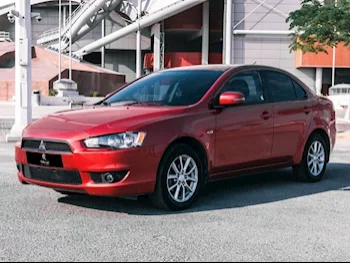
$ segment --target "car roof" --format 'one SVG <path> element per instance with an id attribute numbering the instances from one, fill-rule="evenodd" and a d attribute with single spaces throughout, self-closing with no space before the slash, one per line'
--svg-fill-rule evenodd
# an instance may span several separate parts
<path id="1" fill-rule="evenodd" d="M 212 64 L 208 65 L 199 65 L 189 66 L 179 67 L 167 69 L 164 71 L 170 71 L 189 70 L 193 71 L 200 70 L 210 70 L 223 71 L 223 72 L 231 69 L 248 68 L 248 70 L 251 66 L 253 68 L 266 69 L 275 70 L 279 71 L 280 69 L 275 67 L 263 65 L 253 64 L 229 64 L 231 65 L 225 64 Z"/>
<path id="2" fill-rule="evenodd" d="M 238 65 L 234 65 L 216 64 L 212 64 L 210 65 L 201 65 L 187 66 L 174 68 L 166 69 L 166 71 L 172 71 L 185 70 L 190 70 L 194 71 L 198 70 L 214 70 L 225 71 L 231 69 Z"/>

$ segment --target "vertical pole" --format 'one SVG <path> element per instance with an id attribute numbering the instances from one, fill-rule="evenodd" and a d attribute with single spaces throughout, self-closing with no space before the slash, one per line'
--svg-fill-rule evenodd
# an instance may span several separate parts
<path id="1" fill-rule="evenodd" d="M 209 5 L 209 1 L 203 3 L 203 20 L 202 31 L 203 29 L 202 36 L 202 65 L 206 65 L 209 64 L 209 43 L 210 31 L 209 10 L 210 6 Z"/>
<path id="2" fill-rule="evenodd" d="M 154 35 L 154 44 L 153 48 L 154 52 L 154 64 L 153 71 L 156 72 L 160 70 L 161 68 L 161 26 L 159 22 L 152 27 L 152 35 Z"/>
<path id="3" fill-rule="evenodd" d="M 227 0 L 224 0 L 224 4 L 223 17 L 223 32 L 222 36 L 223 41 L 222 48 L 222 63 L 225 64 L 226 58 L 226 22 L 227 16 L 226 18 L 227 8 Z"/>
<path id="4" fill-rule="evenodd" d="M 104 45 L 101 49 L 101 67 L 104 68 L 105 68 L 105 47 Z M 106 20 L 104 20 L 106 19 L 102 20 L 102 38 L 104 38 L 106 33 L 106 29 L 105 31 L 106 25 Z"/>
<path id="5" fill-rule="evenodd" d="M 62 39 L 61 35 L 62 29 L 61 31 L 62 20 L 61 22 L 62 18 L 61 10 L 62 0 L 59 0 L 59 44 L 58 42 L 59 46 L 59 78 L 58 78 L 60 82 L 62 78 L 62 70 L 61 53 L 61 37 Z"/>
<path id="6" fill-rule="evenodd" d="M 323 72 L 323 69 L 321 68 L 316 68 L 316 83 L 315 81 L 316 91 L 317 95 L 321 95 L 322 89 Z"/>
<path id="7" fill-rule="evenodd" d="M 337 48 L 333 47 L 333 51 L 332 66 L 332 87 L 336 86 L 335 85 L 336 69 L 336 49 Z"/>
<path id="8" fill-rule="evenodd" d="M 336 86 L 335 85 L 336 69 L 336 49 L 337 48 L 333 47 L 333 51 L 332 66 L 332 87 Z M 337 0 L 335 0 L 335 7 L 337 7 Z"/>
<path id="9" fill-rule="evenodd" d="M 20 140 L 22 135 L 23 130 L 32 120 L 32 102 L 31 98 L 32 88 L 32 74 L 31 63 L 32 55 L 31 44 L 32 40 L 31 23 L 31 6 L 30 1 L 16 0 L 15 4 L 16 11 L 19 11 L 19 17 L 16 17 L 16 22 L 15 26 L 16 32 L 15 34 L 16 38 L 15 46 L 16 44 L 15 64 L 15 122 L 10 132 L 6 137 L 6 142 L 15 142 Z"/>
<path id="10" fill-rule="evenodd" d="M 232 40 L 233 34 L 232 21 L 233 13 L 232 15 L 233 9 L 233 5 L 232 0 L 225 0 L 227 1 L 226 12 L 226 36 L 225 43 L 226 41 L 225 50 L 225 64 L 231 64 L 232 62 Z"/>
<path id="11" fill-rule="evenodd" d="M 63 6 L 63 26 L 65 29 L 67 25 L 66 23 L 67 17 L 66 19 L 67 11 L 67 7 L 65 6 Z"/>
<path id="12" fill-rule="evenodd" d="M 142 60 L 141 55 L 142 57 L 141 46 L 141 34 L 140 25 L 137 32 L 137 36 L 136 51 L 136 78 L 140 78 L 141 77 L 142 65 Z M 140 24 L 139 19 L 141 18 L 142 10 L 142 0 L 138 0 L 138 23 Z"/>
<path id="13" fill-rule="evenodd" d="M 72 80 L 72 0 L 70 0 L 69 3 L 69 9 L 70 25 L 70 36 L 69 41 L 70 39 L 69 50 L 70 55 L 69 70 L 69 79 Z"/>

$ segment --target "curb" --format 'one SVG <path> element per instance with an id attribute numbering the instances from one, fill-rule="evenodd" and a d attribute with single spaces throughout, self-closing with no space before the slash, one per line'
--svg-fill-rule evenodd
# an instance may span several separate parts
<path id="1" fill-rule="evenodd" d="M 0 122 L 0 136 L 4 136 L 9 132 L 10 132 L 11 129 L 14 123 L 14 119 L 1 119 Z"/>
<path id="2" fill-rule="evenodd" d="M 1 117 L 0 120 L 0 137 L 5 136 L 9 133 L 13 126 L 15 122 L 15 119 L 12 117 Z M 40 119 L 38 118 L 33 118 L 34 121 Z"/>

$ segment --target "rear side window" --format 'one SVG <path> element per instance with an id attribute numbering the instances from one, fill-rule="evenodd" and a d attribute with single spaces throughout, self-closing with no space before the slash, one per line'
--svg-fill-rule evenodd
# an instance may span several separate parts
<path id="1" fill-rule="evenodd" d="M 307 94 L 305 90 L 295 81 L 293 81 L 293 82 L 295 89 L 296 95 L 298 100 L 302 100 L 307 99 Z"/>
<path id="2" fill-rule="evenodd" d="M 279 72 L 269 71 L 262 71 L 264 78 L 266 84 L 274 102 L 296 101 L 297 97 L 293 83 L 290 77 L 286 75 Z"/>

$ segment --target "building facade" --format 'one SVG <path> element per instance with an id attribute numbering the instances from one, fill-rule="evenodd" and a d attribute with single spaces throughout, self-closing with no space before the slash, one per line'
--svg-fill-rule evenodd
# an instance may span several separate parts
<path id="1" fill-rule="evenodd" d="M 289 26 L 286 22 L 289 13 L 300 8 L 300 0 L 208 0 L 210 5 L 200 4 L 160 22 L 162 38 L 162 68 L 179 67 L 189 65 L 197 65 L 203 63 L 203 37 L 205 18 L 209 17 L 209 40 L 206 52 L 209 53 L 207 62 L 211 64 L 223 63 L 226 53 L 226 23 L 227 1 L 232 1 L 232 39 L 231 44 L 232 64 L 262 64 L 282 68 L 294 74 L 307 84 L 311 88 L 320 92 L 323 87 L 329 87 L 332 83 L 332 61 L 328 62 L 331 55 L 326 56 L 322 61 L 315 61 L 315 56 L 298 52 L 290 52 Z M 136 32 L 105 46 L 105 51 L 97 50 L 84 56 L 84 61 L 124 74 L 126 78 L 126 83 L 136 79 Z M 32 12 L 40 12 L 42 19 L 41 23 L 33 19 L 32 30 L 33 45 L 43 31 L 59 26 L 58 1 L 40 1 L 43 3 L 32 5 Z M 99 25 L 82 38 L 73 44 L 72 51 L 77 51 L 86 45 L 121 29 L 126 25 L 125 20 L 120 18 L 117 13 L 112 13 L 106 18 L 103 26 Z M 152 26 L 142 30 L 142 65 L 145 73 L 153 71 L 155 51 L 154 53 L 155 39 L 152 35 Z M 347 61 L 337 61 L 337 83 L 350 82 L 347 71 L 350 65 Z M 10 38 L 14 40 L 15 25 L 9 22 L 5 13 L 0 18 L 0 32 L 9 32 Z M 68 1 L 64 1 L 62 20 L 68 19 Z M 145 0 L 147 6 L 153 5 L 156 0 Z M 341 59 L 347 51 L 338 52 L 337 58 Z M 73 9 L 77 8 L 80 1 L 76 0 Z"/>

